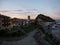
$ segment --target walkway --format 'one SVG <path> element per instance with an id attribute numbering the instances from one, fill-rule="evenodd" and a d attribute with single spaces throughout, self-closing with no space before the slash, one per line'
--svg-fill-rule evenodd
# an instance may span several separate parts
<path id="1" fill-rule="evenodd" d="M 2 41 L 4 42 L 0 45 L 36 45 L 36 43 L 33 37 L 33 36 L 36 32 L 36 30 L 33 31 L 27 34 L 29 35 L 23 39 L 19 41 Z"/>

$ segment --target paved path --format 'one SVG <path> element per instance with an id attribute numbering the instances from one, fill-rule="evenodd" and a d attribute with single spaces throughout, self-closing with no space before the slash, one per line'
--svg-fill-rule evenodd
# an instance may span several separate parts
<path id="1" fill-rule="evenodd" d="M 36 43 L 33 37 L 33 36 L 36 32 L 36 30 L 33 31 L 27 34 L 29 35 L 23 39 L 19 41 L 2 41 L 4 42 L 0 45 L 36 45 Z"/>

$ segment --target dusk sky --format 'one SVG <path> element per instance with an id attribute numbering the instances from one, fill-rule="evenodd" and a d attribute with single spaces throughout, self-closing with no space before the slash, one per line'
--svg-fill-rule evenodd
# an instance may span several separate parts
<path id="1" fill-rule="evenodd" d="M 31 18 L 35 18 L 38 14 L 44 14 L 51 17 L 55 19 L 60 19 L 60 0 L 0 0 L 0 13 L 11 17 L 23 18 L 27 18 L 28 14 L 29 16 L 30 14 Z"/>

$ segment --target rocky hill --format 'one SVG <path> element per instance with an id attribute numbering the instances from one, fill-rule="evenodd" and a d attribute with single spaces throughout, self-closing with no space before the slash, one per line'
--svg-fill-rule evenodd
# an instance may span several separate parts
<path id="1" fill-rule="evenodd" d="M 53 37 L 54 36 L 50 33 L 49 32 L 50 29 L 47 29 L 51 27 L 46 26 L 48 27 L 43 26 L 46 24 L 46 22 L 55 22 L 55 20 L 49 17 L 42 14 L 39 14 L 36 18 L 35 20 L 37 27 L 38 28 L 36 33 L 34 37 L 37 43 L 37 45 L 60 45 L 60 42 L 57 38 Z M 44 22 L 45 24 L 43 24 Z M 41 22 L 42 22 L 42 23 L 41 24 Z"/>
<path id="2" fill-rule="evenodd" d="M 39 18 L 45 22 L 55 22 L 55 20 L 50 17 L 46 16 L 42 14 L 40 14 L 36 17 L 35 21 L 36 20 Z"/>

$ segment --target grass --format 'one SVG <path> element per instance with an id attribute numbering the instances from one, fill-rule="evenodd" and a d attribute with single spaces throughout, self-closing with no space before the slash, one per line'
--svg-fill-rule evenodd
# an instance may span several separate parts
<path id="1" fill-rule="evenodd" d="M 0 30 L 0 37 L 18 37 L 24 35 L 25 35 L 25 33 L 20 31 L 20 30 L 17 29 L 19 28 L 14 28 L 16 29 L 12 28 L 14 29 L 8 30 L 4 29 L 6 30 Z"/>
<path id="2" fill-rule="evenodd" d="M 33 24 L 23 27 L 24 32 L 20 31 L 21 29 L 19 27 L 15 27 L 10 30 L 6 29 L 4 30 L 0 30 L 0 37 L 17 37 L 25 35 L 25 33 L 28 33 L 34 30 L 34 28 L 35 30 L 37 26 L 34 24 Z"/>
<path id="3" fill-rule="evenodd" d="M 0 37 L 17 37 L 25 35 L 25 34 L 30 32 L 37 28 L 37 27 L 38 26 L 33 23 L 31 23 L 31 24 L 27 26 L 23 26 L 22 30 L 23 28 L 23 33 L 20 28 L 21 27 L 13 27 L 10 31 L 9 29 L 1 30 L 0 31 Z"/>
<path id="4" fill-rule="evenodd" d="M 16 31 L 18 32 L 7 33 L 8 32 L 4 33 L 0 33 L 0 37 L 18 37 L 26 34 L 22 33 L 24 32 Z"/>
<path id="5" fill-rule="evenodd" d="M 23 30 L 27 33 L 28 33 L 34 30 L 34 28 L 35 30 L 37 26 L 35 24 L 31 24 L 31 25 L 24 27 Z"/>

